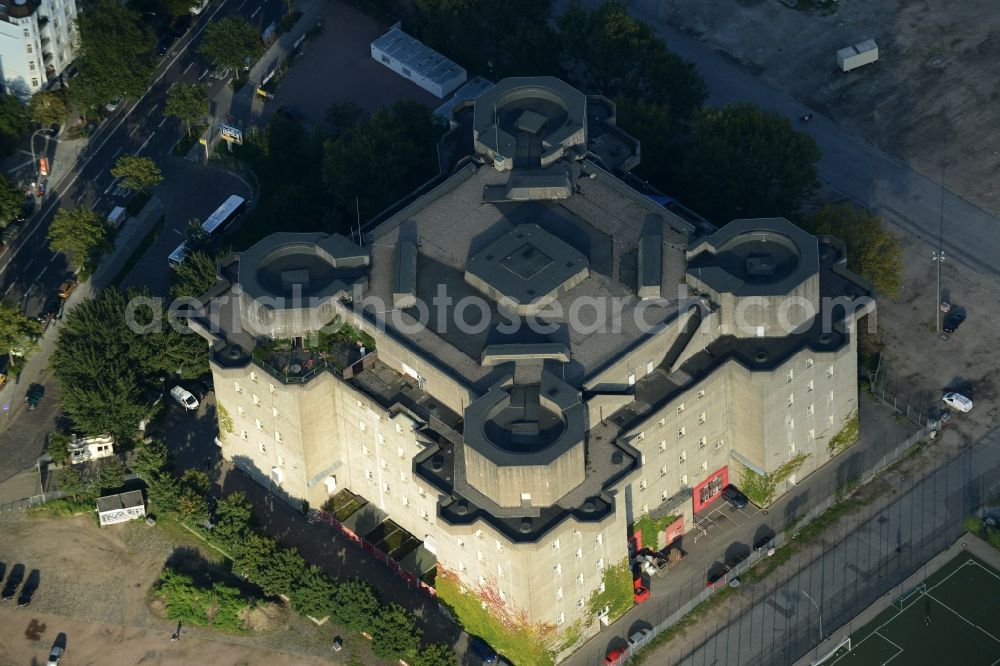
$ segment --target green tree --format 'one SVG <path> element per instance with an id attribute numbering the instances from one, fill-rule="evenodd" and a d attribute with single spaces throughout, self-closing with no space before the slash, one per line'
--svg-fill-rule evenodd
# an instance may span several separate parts
<path id="1" fill-rule="evenodd" d="M 418 653 L 411 663 L 415 666 L 458 666 L 458 661 L 455 651 L 449 646 L 443 643 L 434 643 L 426 646 Z"/>
<path id="2" fill-rule="evenodd" d="M 674 123 L 688 123 L 707 98 L 707 87 L 694 66 L 669 51 L 650 26 L 632 17 L 623 3 L 616 0 L 608 0 L 591 12 L 578 3 L 570 6 L 558 20 L 563 53 L 570 79 L 580 87 L 592 89 L 614 99 L 625 98 L 668 107 Z"/>
<path id="3" fill-rule="evenodd" d="M 641 149 L 641 162 L 634 171 L 637 175 L 661 188 L 668 189 L 667 170 L 673 156 L 671 149 L 679 139 L 679 130 L 674 122 L 667 105 L 651 103 L 639 100 L 623 98 L 617 101 L 618 125 L 639 141 Z"/>
<path id="4" fill-rule="evenodd" d="M 336 593 L 336 603 L 333 609 L 332 617 L 335 623 L 352 632 L 366 631 L 370 628 L 380 609 L 380 602 L 373 588 L 367 582 L 356 580 L 350 580 L 337 586 Z"/>
<path id="5" fill-rule="evenodd" d="M 244 541 L 252 526 L 252 507 L 241 490 L 227 495 L 218 502 L 215 512 L 215 527 L 213 532 L 228 548 L 232 548 Z"/>
<path id="6" fill-rule="evenodd" d="M 59 208 L 48 230 L 49 249 L 55 252 L 61 252 L 69 257 L 75 270 L 89 273 L 104 252 L 111 248 L 108 224 L 93 211 L 82 207 L 74 209 Z"/>
<path id="7" fill-rule="evenodd" d="M 12 221 L 16 218 L 25 202 L 25 192 L 19 188 L 5 175 L 0 174 L 0 228 L 4 228 Z"/>
<path id="8" fill-rule="evenodd" d="M 197 50 L 219 69 L 231 69 L 237 76 L 241 76 L 247 58 L 253 59 L 261 53 L 262 45 L 257 28 L 241 17 L 230 16 L 208 24 L 204 31 L 202 42 Z"/>
<path id="9" fill-rule="evenodd" d="M 826 205 L 804 217 L 802 226 L 811 233 L 835 236 L 847 245 L 847 264 L 849 268 L 871 282 L 878 293 L 894 299 L 901 295 L 903 269 L 902 250 L 898 236 L 885 225 L 881 217 L 850 203 Z"/>
<path id="10" fill-rule="evenodd" d="M 192 123 L 202 121 L 210 112 L 210 102 L 202 87 L 197 84 L 185 84 L 181 83 L 174 86 L 168 93 L 164 111 L 166 115 L 178 118 L 185 124 L 187 135 L 191 134 Z"/>
<path id="11" fill-rule="evenodd" d="M 215 257 L 199 249 L 188 254 L 187 259 L 172 272 L 170 292 L 172 298 L 197 298 L 203 295 L 217 283 L 217 263 L 221 256 Z"/>
<path id="12" fill-rule="evenodd" d="M 206 362 L 207 346 L 199 346 L 200 358 L 192 359 L 191 336 L 182 336 L 162 322 L 148 291 L 135 289 L 125 292 L 113 288 L 102 291 L 96 298 L 84 301 L 69 311 L 61 325 L 50 364 L 61 387 L 61 406 L 76 427 L 86 433 L 111 433 L 119 441 L 127 441 L 135 435 L 139 423 L 151 414 L 154 399 L 163 388 L 162 378 L 180 372 L 184 377 L 187 370 L 199 371 Z"/>
<path id="13" fill-rule="evenodd" d="M 119 459 L 114 457 L 109 459 L 102 465 L 98 475 L 97 485 L 100 489 L 107 490 L 114 490 L 123 486 L 125 481 L 125 469 Z"/>
<path id="14" fill-rule="evenodd" d="M 333 580 L 316 566 L 308 566 L 292 587 L 289 596 L 294 607 L 298 613 L 319 619 L 331 615 L 336 591 L 336 585 Z"/>
<path id="15" fill-rule="evenodd" d="M 208 515 L 208 496 L 211 489 L 211 483 L 206 474 L 201 470 L 189 469 L 184 472 L 179 480 L 178 486 L 179 490 L 177 504 L 177 512 L 181 520 L 204 520 Z"/>
<path id="16" fill-rule="evenodd" d="M 59 472 L 57 484 L 59 490 L 63 492 L 74 501 L 86 494 L 86 486 L 79 470 L 73 466 L 66 466 Z"/>
<path id="17" fill-rule="evenodd" d="M 288 595 L 294 583 L 302 578 L 306 569 L 305 562 L 295 549 L 288 548 L 284 549 L 276 549 L 271 556 L 269 562 L 258 572 L 254 582 L 258 585 L 269 595 Z"/>
<path id="18" fill-rule="evenodd" d="M 500 3 L 493 0 L 416 0 L 415 5 L 418 11 L 413 26 L 418 37 L 428 45 L 461 64 L 473 74 L 481 74 L 495 80 L 510 76 L 553 75 L 559 72 L 558 48 L 552 48 L 559 40 L 550 25 L 551 0 L 506 0 Z"/>
<path id="19" fill-rule="evenodd" d="M 171 513 L 176 510 L 179 492 L 177 481 L 173 474 L 173 462 L 166 446 L 161 440 L 153 440 L 146 443 L 138 450 L 132 465 L 133 471 L 146 482 L 148 497 L 152 506 L 161 512 Z"/>
<path id="20" fill-rule="evenodd" d="M 415 619 L 411 613 L 397 604 L 390 604 L 383 608 L 374 619 L 372 633 L 373 638 L 371 646 L 375 655 L 384 659 L 402 659 L 408 661 L 416 656 L 422 634 L 422 630 L 416 627 Z"/>
<path id="21" fill-rule="evenodd" d="M 0 95 L 0 154 L 9 155 L 13 154 L 22 139 L 27 135 L 29 127 L 29 121 L 27 109 L 16 96 L 9 94 Z"/>
<path id="22" fill-rule="evenodd" d="M 679 197 L 687 206 L 716 224 L 725 224 L 733 219 L 775 216 L 794 217 L 802 203 L 818 186 L 816 165 L 820 158 L 820 151 L 812 137 L 792 130 L 789 120 L 781 115 L 743 102 L 718 109 L 704 109 L 695 121 L 691 143 L 680 161 L 676 176 Z"/>
<path id="23" fill-rule="evenodd" d="M 129 155 L 122 155 L 111 170 L 112 176 L 122 179 L 121 184 L 126 188 L 142 192 L 146 192 L 160 183 L 163 179 L 162 172 L 152 158 Z"/>
<path id="24" fill-rule="evenodd" d="M 200 4 L 201 0 L 162 0 L 161 5 L 172 17 L 180 17 L 189 13 L 192 8 Z"/>
<path id="25" fill-rule="evenodd" d="M 418 103 L 405 101 L 394 104 L 391 108 L 377 111 L 368 119 L 352 127 L 326 143 L 322 170 L 324 181 L 331 196 L 338 198 L 342 217 L 354 223 L 356 196 L 362 221 L 370 218 L 424 183 L 437 172 L 437 142 L 444 130 L 443 125 L 433 117 L 430 109 Z M 384 158 L 389 154 L 395 156 L 390 161 Z"/>
<path id="26" fill-rule="evenodd" d="M 12 349 L 18 349 L 24 346 L 26 340 L 32 340 L 41 335 L 42 331 L 41 325 L 35 320 L 29 318 L 23 314 L 19 306 L 5 301 L 0 301 L 0 354 L 5 354 Z"/>
<path id="27" fill-rule="evenodd" d="M 272 539 L 253 531 L 248 531 L 241 543 L 234 543 L 232 547 L 233 563 L 233 570 L 248 579 L 258 584 L 264 574 L 269 568 L 271 559 L 277 550 L 276 542 Z"/>
<path id="28" fill-rule="evenodd" d="M 44 127 L 63 124 L 67 116 L 67 108 L 62 96 L 55 92 L 42 91 L 32 95 L 28 105 L 28 111 L 30 120 Z"/>
<path id="29" fill-rule="evenodd" d="M 151 31 L 143 25 L 140 14 L 115 0 L 98 0 L 77 16 L 80 44 L 77 62 L 80 74 L 70 91 L 71 95 L 80 106 L 94 110 L 115 99 L 139 96 L 145 92 L 155 67 L 155 39 Z"/>

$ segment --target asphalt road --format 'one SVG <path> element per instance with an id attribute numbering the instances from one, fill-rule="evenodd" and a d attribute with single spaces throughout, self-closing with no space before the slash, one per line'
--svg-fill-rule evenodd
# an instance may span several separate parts
<path id="1" fill-rule="evenodd" d="M 20 303 L 26 314 L 33 317 L 71 272 L 63 256 L 54 254 L 48 249 L 47 230 L 58 207 L 72 208 L 85 206 L 104 214 L 117 205 L 122 205 L 130 193 L 119 186 L 110 171 L 119 155 L 130 154 L 146 156 L 158 161 L 169 153 L 184 131 L 178 120 L 163 115 L 166 96 L 171 87 L 180 82 L 189 84 L 201 81 L 209 98 L 213 98 L 227 81 L 211 77 L 211 68 L 196 52 L 203 31 L 208 22 L 230 15 L 242 15 L 261 29 L 280 18 L 287 6 L 279 0 L 214 0 L 196 19 L 189 30 L 162 59 L 154 75 L 154 81 L 143 98 L 126 103 L 101 124 L 78 159 L 73 169 L 67 172 L 60 183 L 52 183 L 36 213 L 0 259 L 0 294 L 4 299 Z"/>

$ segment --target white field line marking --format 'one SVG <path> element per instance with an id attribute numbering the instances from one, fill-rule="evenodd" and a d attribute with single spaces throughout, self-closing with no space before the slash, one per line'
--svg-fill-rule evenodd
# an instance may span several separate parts
<path id="1" fill-rule="evenodd" d="M 143 149 L 145 149 L 151 139 L 155 136 L 155 131 L 154 133 L 150 135 L 140 147 L 136 153 L 136 154 L 141 153 Z"/>

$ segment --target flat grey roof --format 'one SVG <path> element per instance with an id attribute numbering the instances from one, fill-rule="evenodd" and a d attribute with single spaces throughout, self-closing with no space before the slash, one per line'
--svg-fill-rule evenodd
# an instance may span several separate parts
<path id="1" fill-rule="evenodd" d="M 444 56 L 398 28 L 395 26 L 372 42 L 372 47 L 393 58 L 421 76 L 440 84 L 446 83 L 458 76 L 464 77 L 466 73 L 465 69 Z"/>
<path id="2" fill-rule="evenodd" d="M 98 512 L 103 513 L 111 511 L 140 506 L 144 506 L 144 501 L 142 491 L 138 490 L 134 490 L 113 495 L 97 498 L 96 503 Z"/>
<path id="3" fill-rule="evenodd" d="M 499 172 L 490 167 L 467 166 L 417 201 L 376 227 L 366 245 L 373 253 L 367 294 L 390 303 L 395 285 L 395 254 L 397 245 L 406 239 L 418 245 L 417 297 L 430 305 L 438 284 L 446 284 L 456 300 L 480 293 L 462 280 L 470 258 L 521 224 L 534 224 L 587 257 L 591 275 L 555 300 L 566 314 L 576 297 L 624 298 L 621 332 L 613 334 L 566 329 L 560 341 L 568 346 L 573 360 L 565 368 L 567 382 L 578 382 L 648 335 L 635 320 L 635 312 L 641 303 L 637 295 L 639 239 L 650 225 L 660 230 L 663 241 L 660 279 L 667 302 L 644 306 L 646 322 L 653 324 L 673 318 L 678 308 L 672 289 L 684 276 L 688 225 L 589 162 L 561 163 L 554 167 L 560 171 L 569 168 L 577 189 L 566 200 L 493 203 L 483 202 L 484 188 L 504 186 L 512 172 Z M 463 334 L 450 325 L 445 333 L 428 326 L 405 336 L 420 354 L 436 360 L 484 391 L 489 387 L 481 382 L 493 370 L 480 364 L 488 333 Z M 411 312 L 403 311 L 397 317 L 409 328 L 415 321 Z M 431 306 L 432 317 L 440 309 Z"/>

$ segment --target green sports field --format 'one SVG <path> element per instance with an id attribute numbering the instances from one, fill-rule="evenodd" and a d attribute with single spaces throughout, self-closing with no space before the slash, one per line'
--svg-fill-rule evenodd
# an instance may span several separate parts
<path id="1" fill-rule="evenodd" d="M 902 595 L 887 610 L 850 636 L 851 648 L 842 647 L 823 662 L 823 666 L 879 666 L 885 664 L 896 666 L 985 666 L 1000 665 L 1000 573 L 969 553 L 962 552 L 918 586 Z"/>

